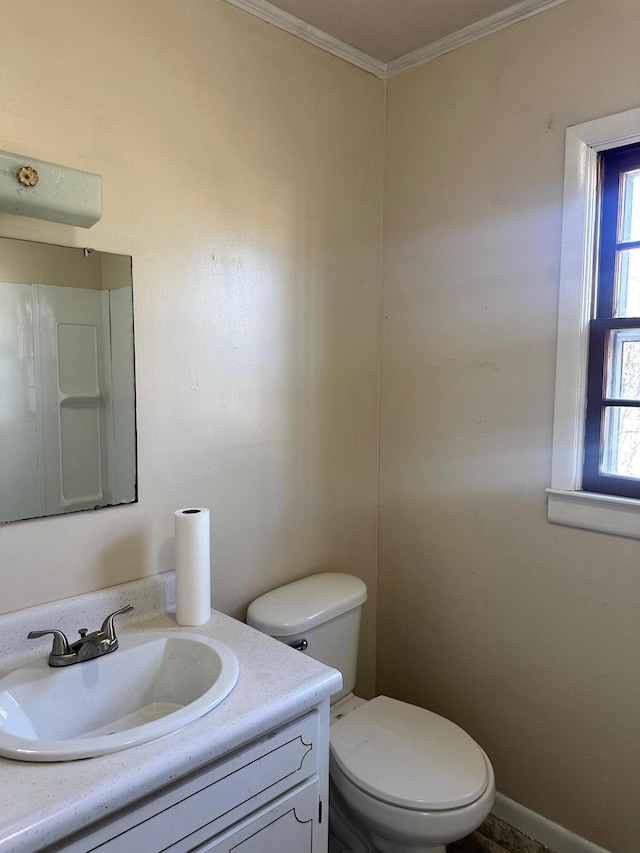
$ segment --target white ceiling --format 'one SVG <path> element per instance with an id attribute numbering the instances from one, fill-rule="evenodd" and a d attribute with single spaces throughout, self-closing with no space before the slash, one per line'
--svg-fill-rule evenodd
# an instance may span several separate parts
<path id="1" fill-rule="evenodd" d="M 560 4 L 566 0 L 425 0 L 226 0 L 232 4 L 383 77 L 415 65 L 530 16 Z"/>

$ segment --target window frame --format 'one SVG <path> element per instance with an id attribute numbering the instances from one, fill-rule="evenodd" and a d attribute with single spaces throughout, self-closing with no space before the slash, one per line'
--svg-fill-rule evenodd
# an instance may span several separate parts
<path id="1" fill-rule="evenodd" d="M 598 211 L 598 156 L 600 152 L 640 142 L 640 108 L 567 128 L 565 144 L 565 163 L 555 397 L 553 432 L 551 488 L 547 489 L 549 522 L 640 539 L 640 499 L 584 491 L 582 487 L 589 332 L 595 284 L 595 245 Z"/>
<path id="2" fill-rule="evenodd" d="M 640 409 L 640 399 L 618 399 L 610 394 L 610 368 L 622 368 L 622 348 L 625 339 L 636 341 L 640 340 L 640 317 L 617 313 L 617 291 L 618 252 L 640 248 L 640 240 L 624 240 L 619 233 L 619 217 L 623 190 L 619 176 L 631 170 L 640 171 L 640 144 L 634 143 L 600 152 L 599 159 L 597 246 L 595 297 L 592 304 L 592 318 L 590 322 L 586 406 L 585 445 L 583 467 L 583 490 L 596 493 L 640 499 L 640 480 L 630 477 L 601 470 L 601 452 L 610 457 L 614 447 L 605 444 L 605 411 L 619 423 L 622 408 Z M 615 334 L 619 342 L 616 346 L 610 338 Z"/>

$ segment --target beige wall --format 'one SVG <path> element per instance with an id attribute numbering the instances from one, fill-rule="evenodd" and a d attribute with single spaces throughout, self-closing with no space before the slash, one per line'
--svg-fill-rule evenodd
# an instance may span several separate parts
<path id="1" fill-rule="evenodd" d="M 206 505 L 212 512 L 213 600 L 220 609 L 241 616 L 250 598 L 280 583 L 322 569 L 350 570 L 368 582 L 371 593 L 365 636 L 361 686 L 368 693 L 373 685 L 373 617 L 375 612 L 379 275 L 384 94 L 380 81 L 218 0 L 62 0 L 4 0 L 0 6 L 1 108 L 0 148 L 102 174 L 105 216 L 91 231 L 0 215 L 1 235 L 84 246 L 133 256 L 138 406 L 140 504 L 0 528 L 0 609 L 4 612 L 173 568 L 173 510 L 186 505 Z"/>
<path id="2" fill-rule="evenodd" d="M 561 6 L 389 81 L 383 277 L 383 323 L 380 546 L 378 632 L 378 690 L 430 707 L 465 726 L 490 753 L 501 792 L 616 853 L 636 853 L 640 840 L 640 542 L 551 525 L 546 522 L 545 489 L 549 483 L 565 126 L 640 105 L 640 10 L 637 0 L 571 0 Z"/>

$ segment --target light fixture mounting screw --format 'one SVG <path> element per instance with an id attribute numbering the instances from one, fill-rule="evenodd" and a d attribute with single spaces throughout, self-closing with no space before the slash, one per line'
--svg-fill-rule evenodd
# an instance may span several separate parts
<path id="1" fill-rule="evenodd" d="M 24 166 L 18 171 L 17 175 L 19 182 L 26 186 L 34 186 L 38 183 L 39 177 L 37 172 L 32 166 Z"/>

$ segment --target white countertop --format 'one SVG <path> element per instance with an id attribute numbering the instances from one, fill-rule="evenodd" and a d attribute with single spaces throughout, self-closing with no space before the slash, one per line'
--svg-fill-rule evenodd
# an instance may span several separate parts
<path id="1" fill-rule="evenodd" d="M 236 686 L 225 700 L 206 715 L 173 734 L 140 746 L 97 758 L 57 763 L 35 763 L 0 759 L 0 853 L 33 853 L 95 822 L 205 764 L 215 760 L 286 721 L 299 716 L 341 688 L 341 675 L 337 672 L 215 610 L 209 622 L 195 629 L 178 626 L 172 612 L 142 612 L 131 628 L 170 629 L 206 635 L 228 644 L 238 657 L 240 672 Z M 87 613 L 87 601 L 104 615 L 131 599 L 137 585 L 165 583 L 162 593 L 166 601 L 166 579 L 160 581 L 148 579 L 108 590 L 108 602 L 97 593 L 72 599 L 74 613 Z M 5 640 L 9 626 L 22 630 L 22 614 L 0 617 L 0 634 Z M 42 628 L 32 620 L 38 611 L 50 612 L 56 605 L 24 611 L 30 628 Z M 14 648 L 16 664 L 22 663 L 27 652 Z M 6 657 L 0 661 L 0 670 L 11 668 Z M 125 617 L 119 623 L 119 633 L 125 634 Z M 159 604 L 156 588 L 153 605 Z"/>

